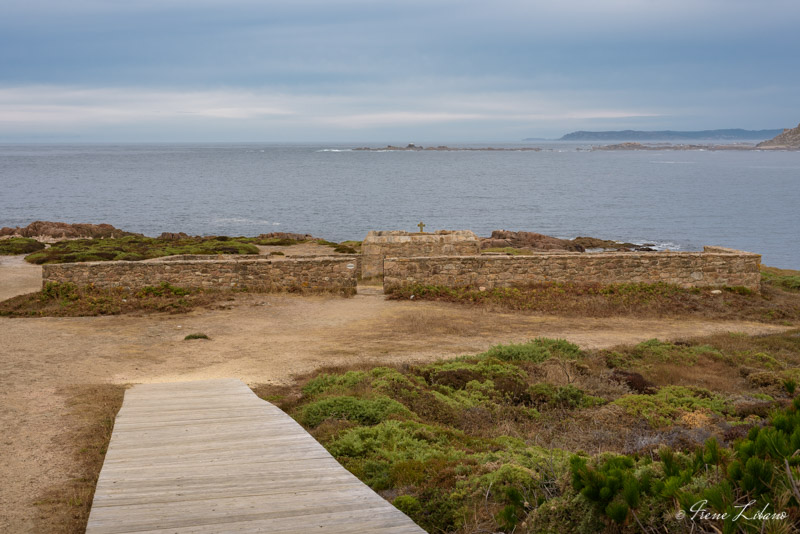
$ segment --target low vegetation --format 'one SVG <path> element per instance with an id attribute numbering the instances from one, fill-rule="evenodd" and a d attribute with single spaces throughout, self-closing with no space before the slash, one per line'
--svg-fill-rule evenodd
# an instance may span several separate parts
<path id="1" fill-rule="evenodd" d="M 600 317 L 620 315 L 643 317 L 659 317 L 689 315 L 701 315 L 706 318 L 725 319 L 741 319 L 789 324 L 800 320 L 800 293 L 791 289 L 791 285 L 800 280 L 800 275 L 776 275 L 771 278 L 767 275 L 764 279 L 761 293 L 755 293 L 743 287 L 728 287 L 720 291 L 709 288 L 686 288 L 664 283 L 647 284 L 641 283 L 595 285 L 560 283 L 541 283 L 522 288 L 498 288 L 482 291 L 478 288 L 453 288 L 434 286 L 414 285 L 393 290 L 389 297 L 394 299 L 436 300 L 485 307 L 491 309 L 521 311 L 570 316 L 589 316 Z"/>
<path id="2" fill-rule="evenodd" d="M 12 238 L 0 240 L 0 255 L 10 255 L 27 254 L 35 252 L 45 248 L 45 245 L 34 239 L 21 237 L 14 237 Z"/>
<path id="3" fill-rule="evenodd" d="M 264 246 L 292 246 L 304 243 L 308 241 L 288 238 L 270 237 L 240 237 L 235 239 L 240 242 Z"/>
<path id="4" fill-rule="evenodd" d="M 75 459 L 70 472 L 73 478 L 52 488 L 44 495 L 37 496 L 36 504 L 39 512 L 35 525 L 31 525 L 31 531 L 61 534 L 84 532 L 86 527 L 96 485 L 111 436 L 116 415 L 122 404 L 125 386 L 110 384 L 73 386 L 57 393 L 65 396 L 70 418 L 74 422 L 68 426 L 76 430 L 59 437 L 59 444 L 68 450 L 68 454 Z"/>
<path id="5" fill-rule="evenodd" d="M 521 344 L 496 346 L 481 354 L 427 364 L 391 367 L 363 365 L 327 369 L 299 379 L 293 386 L 260 386 L 255 392 L 287 411 L 309 430 L 343 465 L 431 533 L 526 532 L 630 533 L 639 532 L 791 532 L 800 520 L 800 453 L 800 400 L 793 399 L 800 374 L 800 330 L 769 336 L 726 334 L 676 343 L 655 340 L 611 350 L 585 351 L 566 341 L 540 338 Z M 766 506 L 769 520 L 748 519 Z M 731 520 L 751 500 L 743 516 Z"/>
<path id="6" fill-rule="evenodd" d="M 136 235 L 117 238 L 77 239 L 60 241 L 45 249 L 43 244 L 29 238 L 16 238 L 0 241 L 0 254 L 28 254 L 26 261 L 36 264 L 100 261 L 135 261 L 175 255 L 254 254 L 260 254 L 257 245 L 283 247 L 307 243 L 312 243 L 331 247 L 335 253 L 354 254 L 359 253 L 361 241 L 348 241 L 337 243 L 320 239 L 309 241 L 285 238 L 233 237 L 222 236 L 167 238 L 153 238 Z M 270 254 L 283 256 L 283 252 L 277 251 Z"/>
<path id="7" fill-rule="evenodd" d="M 789 291 L 800 291 L 800 271 L 794 270 L 781 269 L 770 267 L 763 267 L 761 272 L 763 281 L 771 285 L 776 286 Z"/>
<path id="8" fill-rule="evenodd" d="M 46 316 L 65 317 L 111 315 L 127 313 L 150 313 L 157 312 L 182 313 L 197 307 L 207 305 L 217 300 L 220 296 L 215 292 L 194 288 L 177 287 L 165 282 L 157 286 L 149 286 L 136 290 L 129 290 L 119 287 L 108 289 L 97 288 L 91 285 L 80 287 L 71 283 L 48 282 L 42 290 L 38 292 L 22 295 L 0 302 L 0 316 L 21 317 L 35 317 Z"/>
<path id="9" fill-rule="evenodd" d="M 194 340 L 199 339 L 206 340 L 210 340 L 209 336 L 203 333 L 193 333 L 186 336 L 185 336 L 184 340 Z"/>
<path id="10" fill-rule="evenodd" d="M 258 247 L 237 238 L 219 237 L 189 237 L 181 239 L 163 239 L 140 236 L 127 236 L 113 239 L 81 239 L 60 241 L 45 249 L 27 256 L 26 261 L 36 264 L 99 261 L 138 261 L 152 258 L 183 254 L 258 254 Z"/>

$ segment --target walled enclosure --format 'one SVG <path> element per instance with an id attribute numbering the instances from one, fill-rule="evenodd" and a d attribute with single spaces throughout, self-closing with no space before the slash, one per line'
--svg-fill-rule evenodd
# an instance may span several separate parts
<path id="1" fill-rule="evenodd" d="M 127 261 L 49 264 L 43 265 L 43 285 L 48 282 L 71 283 L 81 286 L 90 284 L 102 288 L 122 287 L 133 289 L 158 285 L 164 281 L 182 287 L 198 287 L 212 289 L 239 289 L 257 292 L 279 292 L 284 291 L 310 293 L 322 292 L 349 295 L 356 294 L 358 269 L 355 257 L 323 257 L 273 260 L 261 258 L 257 259 L 235 258 L 229 256 L 223 259 L 189 259 L 178 257 L 162 258 L 157 261 Z"/>
<path id="2" fill-rule="evenodd" d="M 484 256 L 386 258 L 384 262 L 384 288 L 387 293 L 411 285 L 426 285 L 456 288 L 469 287 L 490 289 L 498 287 L 517 287 L 546 282 L 589 284 L 647 283 L 663 282 L 684 287 L 709 287 L 742 286 L 754 291 L 760 291 L 760 255 L 718 247 L 704 247 L 704 252 L 625 252 L 603 253 L 546 253 L 527 256 Z"/>
<path id="3" fill-rule="evenodd" d="M 390 257 L 466 256 L 480 254 L 480 241 L 474 232 L 463 230 L 450 231 L 445 230 L 440 230 L 433 233 L 413 233 L 401 231 L 370 231 L 362 243 L 362 262 L 361 277 L 366 278 L 384 275 L 384 259 Z"/>

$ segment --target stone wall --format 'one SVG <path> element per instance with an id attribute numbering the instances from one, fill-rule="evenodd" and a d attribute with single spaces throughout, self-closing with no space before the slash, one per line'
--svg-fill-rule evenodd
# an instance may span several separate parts
<path id="1" fill-rule="evenodd" d="M 546 282 L 578 283 L 583 284 L 650 283 L 663 282 L 686 287 L 709 287 L 742 286 L 755 291 L 760 291 L 760 255 L 718 247 L 705 247 L 703 252 L 639 252 L 534 254 L 529 256 L 486 256 L 386 258 L 384 262 L 384 288 L 387 293 L 398 288 L 415 284 L 454 287 L 473 287 L 490 289 L 496 287 L 517 287 Z"/>
<path id="2" fill-rule="evenodd" d="M 362 263 L 361 274 L 363 278 L 368 278 L 383 275 L 384 263 L 384 258 L 391 257 L 450 256 L 475 255 L 480 253 L 480 240 L 473 232 L 464 230 L 453 231 L 441 230 L 434 233 L 412 233 L 401 231 L 370 231 L 362 243 Z"/>
<path id="3" fill-rule="evenodd" d="M 191 259 L 151 262 L 93 262 L 43 265 L 43 284 L 50 282 L 70 282 L 81 286 L 91 284 L 101 288 L 120 287 L 135 289 L 164 282 L 183 287 L 199 287 L 213 289 L 239 289 L 257 292 L 322 292 L 351 295 L 356 293 L 358 265 L 354 258 L 320 257 L 308 259 L 283 259 L 277 260 L 239 257 L 234 259 L 195 260 Z"/>

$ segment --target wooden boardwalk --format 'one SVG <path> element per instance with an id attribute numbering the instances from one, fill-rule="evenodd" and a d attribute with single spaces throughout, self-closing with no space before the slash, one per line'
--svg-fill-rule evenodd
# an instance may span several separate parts
<path id="1" fill-rule="evenodd" d="M 234 378 L 193 382 L 137 385 L 127 391 L 114 428 L 109 449 L 100 475 L 86 532 L 90 534 L 111 533 L 229 533 L 252 532 L 275 533 L 425 533 L 417 525 L 342 467 L 301 426 L 276 407 L 258 398 L 244 383 Z"/>

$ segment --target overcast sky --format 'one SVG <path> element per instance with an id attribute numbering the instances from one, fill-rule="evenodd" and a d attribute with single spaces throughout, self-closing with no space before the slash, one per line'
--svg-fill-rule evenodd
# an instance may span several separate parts
<path id="1" fill-rule="evenodd" d="M 800 0 L 645 0 L 454 1 L 303 0 L 0 0 L 0 142 L 61 141 L 517 141 L 525 137 L 558 137 L 573 130 L 761 128 L 794 127 L 800 120 Z"/>

